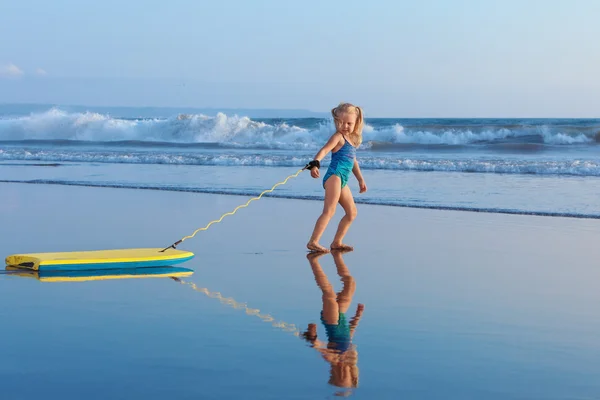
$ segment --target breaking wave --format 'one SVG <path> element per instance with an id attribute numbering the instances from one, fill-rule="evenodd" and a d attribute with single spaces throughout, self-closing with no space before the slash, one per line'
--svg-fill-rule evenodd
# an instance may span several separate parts
<path id="1" fill-rule="evenodd" d="M 142 118 L 138 119 L 118 118 L 93 112 L 77 113 L 66 112 L 57 108 L 53 108 L 45 112 L 0 119 L 0 141 L 73 141 L 96 142 L 124 142 L 182 144 L 215 144 L 243 148 L 314 149 L 322 146 L 334 129 L 331 119 L 272 119 L 256 120 L 243 116 L 219 114 L 212 116 L 197 114 L 182 114 L 167 118 Z M 428 120 L 375 119 L 367 121 L 364 131 L 364 148 L 391 145 L 405 144 L 436 145 L 471 145 L 497 143 L 528 143 L 560 146 L 594 144 L 600 142 L 600 121 L 594 120 L 584 122 L 523 120 L 518 121 L 504 120 Z"/>

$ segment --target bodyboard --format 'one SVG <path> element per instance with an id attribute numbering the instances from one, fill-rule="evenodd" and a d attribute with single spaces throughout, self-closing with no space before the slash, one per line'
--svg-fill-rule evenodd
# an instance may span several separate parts
<path id="1" fill-rule="evenodd" d="M 15 254 L 8 256 L 5 261 L 7 266 L 39 271 L 48 270 L 88 270 L 128 268 L 136 268 L 170 266 L 184 262 L 193 258 L 194 254 L 188 251 L 179 250 L 170 248 L 163 252 L 161 248 L 138 248 L 134 249 L 99 250 L 91 251 L 44 253 Z"/>

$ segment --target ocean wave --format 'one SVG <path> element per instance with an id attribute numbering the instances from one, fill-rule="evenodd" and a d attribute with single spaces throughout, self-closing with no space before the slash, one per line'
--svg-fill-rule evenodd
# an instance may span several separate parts
<path id="1" fill-rule="evenodd" d="M 75 152 L 51 149 L 30 150 L 18 148 L 0 149 L 0 161 L 8 162 L 12 161 L 54 163 L 76 162 L 89 163 L 142 164 L 179 165 L 271 167 L 303 167 L 310 159 L 313 154 L 268 154 L 198 153 L 131 151 L 79 151 Z M 595 159 L 575 159 L 553 160 L 485 158 L 456 158 L 398 157 L 362 155 L 360 159 L 361 168 L 377 170 L 457 172 L 507 174 L 562 175 L 585 176 L 600 176 L 600 161 Z M 328 165 L 329 158 L 325 158 L 322 164 L 324 168 Z"/>
<path id="2" fill-rule="evenodd" d="M 334 130 L 332 119 L 309 120 L 299 119 L 278 119 L 254 120 L 247 117 L 220 113 L 214 116 L 198 114 L 182 114 L 167 118 L 123 119 L 93 112 L 73 113 L 54 108 L 47 111 L 18 117 L 8 117 L 0 119 L 0 141 L 72 141 L 95 142 L 192 144 L 218 144 L 238 148 L 316 149 L 322 146 Z M 532 123 L 527 122 L 513 123 L 502 121 L 471 120 L 470 124 L 449 120 L 430 122 L 423 120 L 417 123 L 406 120 L 369 119 L 364 129 L 364 148 L 376 147 L 382 144 L 418 144 L 427 146 L 446 145 L 476 145 L 494 143 L 538 143 L 554 146 L 593 144 L 600 142 L 600 121 L 567 124 L 549 121 Z"/>
<path id="3" fill-rule="evenodd" d="M 356 197 L 355 202 L 361 204 L 426 209 L 472 212 L 538 216 L 592 219 L 600 219 L 600 214 L 570 212 L 511 209 L 490 207 L 474 207 L 464 206 L 415 204 L 414 202 L 392 199 L 362 198 Z M 38 179 L 34 180 L 0 180 L 0 183 L 8 183 L 31 184 L 77 186 L 110 188 L 167 191 L 242 196 L 248 197 L 257 195 L 257 191 L 217 189 L 219 190 L 197 187 L 185 187 L 170 185 L 154 185 L 121 183 L 55 180 Z M 317 200 L 322 201 L 322 196 L 273 193 L 266 193 L 263 197 L 303 200 Z"/>
<path id="4" fill-rule="evenodd" d="M 276 147 L 311 148 L 326 139 L 331 129 L 326 129 L 327 123 L 319 125 L 318 129 L 312 131 L 283 122 L 275 125 L 253 120 L 247 117 L 230 116 L 220 113 L 213 117 L 200 114 L 175 116 L 167 119 L 120 119 L 92 112 L 80 113 L 68 113 L 56 108 L 43 113 L 33 114 L 16 118 L 0 119 L 0 141 L 18 140 L 108 142 L 116 141 L 123 142 L 204 143 L 226 144 L 237 147 Z"/>

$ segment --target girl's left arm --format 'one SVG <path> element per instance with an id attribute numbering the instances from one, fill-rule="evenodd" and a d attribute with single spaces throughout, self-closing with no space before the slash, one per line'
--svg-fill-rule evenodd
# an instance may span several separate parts
<path id="1" fill-rule="evenodd" d="M 350 320 L 350 327 L 351 337 L 353 337 L 359 322 L 362 316 L 364 309 L 364 304 L 359 303 L 354 317 Z"/>
<path id="2" fill-rule="evenodd" d="M 358 161 L 355 159 L 352 171 L 358 181 L 360 190 L 358 191 L 361 193 L 366 192 L 367 189 L 366 184 L 362 175 L 359 165 Z"/>

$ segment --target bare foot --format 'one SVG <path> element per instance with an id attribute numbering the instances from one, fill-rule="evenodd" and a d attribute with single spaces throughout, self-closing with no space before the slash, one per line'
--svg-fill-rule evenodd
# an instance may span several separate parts
<path id="1" fill-rule="evenodd" d="M 328 252 L 330 251 L 326 248 L 317 243 L 311 242 L 310 241 L 307 245 L 307 248 L 312 252 Z"/>
<path id="2" fill-rule="evenodd" d="M 310 261 L 315 261 L 319 259 L 322 256 L 326 254 L 325 252 L 313 251 L 309 251 L 306 256 L 306 258 Z"/>
<path id="3" fill-rule="evenodd" d="M 354 249 L 353 247 L 342 243 L 336 244 L 332 243 L 330 247 L 331 247 L 331 250 L 345 251 L 353 251 Z"/>
<path id="4" fill-rule="evenodd" d="M 335 254 L 339 254 L 339 255 L 354 251 L 354 249 L 350 246 L 343 248 L 332 248 L 331 251 L 331 255 L 332 253 L 335 257 Z"/>

